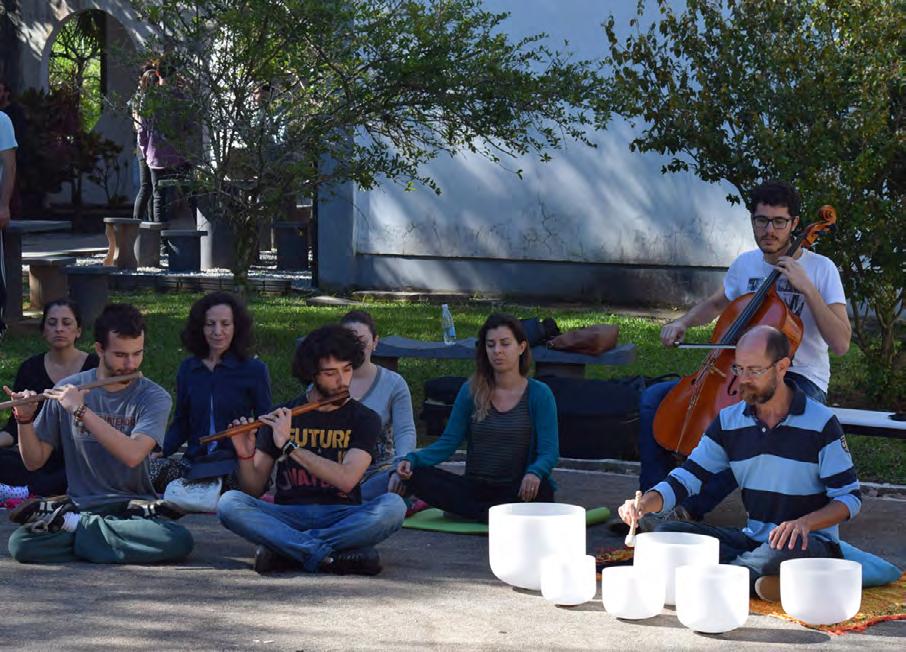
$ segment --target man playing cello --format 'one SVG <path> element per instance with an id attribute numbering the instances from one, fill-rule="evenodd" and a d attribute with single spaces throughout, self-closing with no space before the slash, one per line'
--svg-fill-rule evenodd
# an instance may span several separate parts
<path id="1" fill-rule="evenodd" d="M 742 253 L 730 265 L 721 288 L 677 320 L 665 325 L 661 331 L 661 342 L 669 348 L 682 341 L 688 328 L 710 323 L 736 298 L 756 290 L 764 279 L 776 268 L 781 274 L 776 290 L 792 311 L 803 320 L 803 337 L 786 377 L 811 398 L 824 404 L 830 376 L 828 349 L 843 356 L 849 349 L 851 328 L 846 312 L 846 300 L 838 271 L 831 259 L 801 248 L 791 257 L 786 255 L 799 223 L 801 197 L 790 184 L 780 181 L 766 181 L 753 190 L 748 203 L 754 236 L 758 248 Z M 644 392 L 640 401 L 639 449 L 641 462 L 640 489 L 646 491 L 663 479 L 675 465 L 673 454 L 659 445 L 654 439 L 653 424 L 657 408 L 676 382 L 655 384 Z M 724 499 L 736 486 L 732 473 L 727 470 L 710 478 L 699 494 L 678 503 L 672 515 L 683 520 L 699 520 Z"/>

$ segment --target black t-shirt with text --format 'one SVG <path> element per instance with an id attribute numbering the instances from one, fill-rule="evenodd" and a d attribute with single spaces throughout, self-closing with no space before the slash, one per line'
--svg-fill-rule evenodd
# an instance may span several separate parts
<path id="1" fill-rule="evenodd" d="M 314 411 L 292 417 L 290 436 L 301 448 L 305 448 L 325 459 L 342 463 L 347 452 L 354 447 L 372 455 L 381 429 L 380 415 L 351 398 L 341 407 L 330 412 Z M 348 494 L 336 487 L 314 476 L 290 457 L 277 463 L 275 498 L 276 504 L 361 504 L 361 493 L 358 485 Z M 258 430 L 256 448 L 277 460 L 282 453 L 273 442 L 272 428 L 265 426 Z M 307 403 L 303 394 L 283 406 L 290 408 Z"/>

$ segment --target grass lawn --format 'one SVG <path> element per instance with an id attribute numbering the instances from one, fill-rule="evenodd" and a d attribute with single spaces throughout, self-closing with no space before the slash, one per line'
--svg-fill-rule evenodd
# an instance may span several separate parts
<path id="1" fill-rule="evenodd" d="M 471 304 L 452 306 L 458 334 L 462 337 L 474 335 L 491 309 L 502 309 L 523 317 L 554 317 L 561 329 L 601 322 L 617 323 L 621 329 L 620 342 L 634 342 L 638 347 L 638 359 L 633 365 L 621 367 L 589 367 L 588 376 L 596 379 L 639 374 L 654 376 L 672 372 L 689 373 L 697 368 L 703 357 L 702 351 L 669 351 L 660 345 L 658 335 L 662 322 L 653 319 L 614 314 L 589 308 L 546 308 L 526 306 Z M 313 307 L 296 297 L 253 297 L 249 305 L 256 322 L 257 352 L 270 368 L 274 398 L 281 403 L 299 392 L 299 384 L 290 374 L 290 359 L 296 337 L 328 321 L 337 319 L 348 310 L 344 307 Z M 147 292 L 113 295 L 110 300 L 132 302 L 144 312 L 148 321 L 148 338 L 142 371 L 174 395 L 177 366 L 185 356 L 178 338 L 191 305 L 201 294 Z M 882 438 L 850 436 L 848 440 L 862 479 L 906 484 L 906 442 Z M 371 303 L 367 307 L 377 321 L 380 333 L 435 340 L 440 340 L 440 307 L 432 304 Z M 871 407 L 852 402 L 864 384 L 864 369 L 861 353 L 854 345 L 845 357 L 831 357 L 832 376 L 829 401 L 852 407 Z M 445 375 L 469 375 L 471 362 L 400 359 L 400 372 L 408 381 L 412 392 L 419 432 L 424 425 L 417 418 L 423 398 L 423 384 L 428 378 Z M 45 349 L 43 340 L 36 333 L 7 336 L 0 349 L 0 383 L 11 384 L 20 360 Z M 694 329 L 689 341 L 707 341 L 711 328 Z M 87 332 L 80 343 L 87 348 L 92 337 Z"/>

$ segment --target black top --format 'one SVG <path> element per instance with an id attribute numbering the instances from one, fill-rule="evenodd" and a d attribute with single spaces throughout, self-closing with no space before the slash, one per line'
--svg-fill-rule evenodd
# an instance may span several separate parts
<path id="1" fill-rule="evenodd" d="M 330 412 L 314 411 L 292 417 L 290 436 L 299 445 L 328 460 L 341 463 L 348 450 L 356 448 L 372 454 L 382 427 L 378 414 L 357 401 L 350 399 L 341 407 Z M 312 475 L 292 459 L 288 458 L 277 463 L 275 500 L 276 504 L 361 504 L 361 494 L 358 482 L 348 494 Z M 280 458 L 281 452 L 274 443 L 271 427 L 263 427 L 258 430 L 256 448 L 275 459 Z M 284 405 L 289 408 L 306 403 L 304 395 Z"/>
<path id="2" fill-rule="evenodd" d="M 13 386 L 14 392 L 20 392 L 27 389 L 39 393 L 51 388 L 55 385 L 47 373 L 44 362 L 45 353 L 39 353 L 22 362 L 16 374 Z M 80 371 L 97 368 L 99 364 L 99 357 L 94 353 L 89 353 Z M 18 442 L 18 425 L 11 413 L 8 423 L 4 430 L 12 435 L 14 440 Z M 36 416 L 44 406 L 40 403 Z"/>

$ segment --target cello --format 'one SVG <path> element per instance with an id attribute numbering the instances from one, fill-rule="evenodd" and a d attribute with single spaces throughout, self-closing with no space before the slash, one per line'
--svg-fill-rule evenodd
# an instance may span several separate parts
<path id="1" fill-rule="evenodd" d="M 722 409 L 739 401 L 738 378 L 729 371 L 734 359 L 735 344 L 745 331 L 753 326 L 761 324 L 773 326 L 785 334 L 790 341 L 791 358 L 801 342 L 803 331 L 801 319 L 791 311 L 777 292 L 776 283 L 781 273 L 775 268 L 764 280 L 755 292 L 742 295 L 730 303 L 720 315 L 711 336 L 712 349 L 697 372 L 683 377 L 667 394 L 656 412 L 653 426 L 655 441 L 664 448 L 684 456 L 690 454 L 708 427 Z M 801 248 L 810 248 L 823 233 L 831 229 L 837 218 L 834 207 L 825 204 L 818 212 L 818 220 L 806 228 L 802 235 L 791 243 L 785 255 L 792 256 Z"/>

